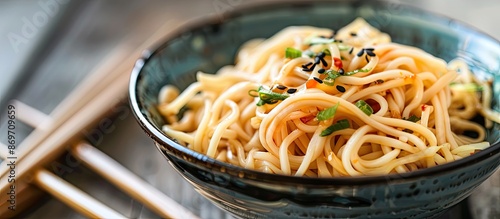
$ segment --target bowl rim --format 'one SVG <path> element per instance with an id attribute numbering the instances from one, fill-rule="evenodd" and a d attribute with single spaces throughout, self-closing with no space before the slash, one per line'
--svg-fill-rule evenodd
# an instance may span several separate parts
<path id="1" fill-rule="evenodd" d="M 247 178 L 248 174 L 255 176 L 261 181 L 276 181 L 301 184 L 345 186 L 385 183 L 389 181 L 406 180 L 414 179 L 436 175 L 441 175 L 445 172 L 451 172 L 465 166 L 475 164 L 494 156 L 500 154 L 500 141 L 495 142 L 487 148 L 467 157 L 455 161 L 432 167 L 399 174 L 394 174 L 366 176 L 321 177 L 294 176 L 290 175 L 272 174 L 249 169 L 213 159 L 204 154 L 192 150 L 175 142 L 166 136 L 163 132 L 150 122 L 142 112 L 139 102 L 137 84 L 142 78 L 141 71 L 151 58 L 167 47 L 169 43 L 184 34 L 204 27 L 208 25 L 214 25 L 221 24 L 228 20 L 244 15 L 247 11 L 258 11 L 259 9 L 270 10 L 270 7 L 277 7 L 284 2 L 298 6 L 308 5 L 312 5 L 320 3 L 330 4 L 340 2 L 355 4 L 384 4 L 379 7 L 387 6 L 387 4 L 394 4 L 432 17 L 435 19 L 446 19 L 463 28 L 490 40 L 495 41 L 500 45 L 500 41 L 475 27 L 456 19 L 451 18 L 446 16 L 403 3 L 395 3 L 381 0 L 371 1 L 358 0 L 354 1 L 344 0 L 329 1 L 313 0 L 285 1 L 281 0 L 279 1 L 244 4 L 222 14 L 206 16 L 189 21 L 173 30 L 149 49 L 144 50 L 142 57 L 137 60 L 133 68 L 131 73 L 128 92 L 129 94 L 129 103 L 136 120 L 148 136 L 154 140 L 156 144 L 168 145 L 184 155 L 192 159 L 212 165 L 211 170 L 221 171 L 212 166 L 218 166 L 226 169 L 224 173 L 232 172 L 230 170 L 247 173 L 242 178 Z M 157 146 L 162 153 L 161 149 Z M 190 163 L 194 162 L 186 161 Z"/>

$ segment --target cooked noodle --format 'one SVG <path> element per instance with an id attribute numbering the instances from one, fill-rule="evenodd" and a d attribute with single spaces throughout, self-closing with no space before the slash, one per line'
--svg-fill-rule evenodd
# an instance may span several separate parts
<path id="1" fill-rule="evenodd" d="M 488 82 L 482 82 L 475 79 L 465 63 L 457 60 L 448 63 L 417 48 L 391 42 L 390 36 L 372 27 L 362 19 L 358 19 L 334 34 L 332 30 L 312 27 L 288 27 L 267 40 L 256 39 L 244 44 L 237 56 L 236 65 L 223 67 L 215 75 L 197 72 L 197 80 L 181 93 L 172 85 L 167 85 L 161 90 L 158 109 L 168 122 L 162 129 L 165 133 L 189 148 L 224 162 L 265 172 L 290 175 L 318 177 L 376 175 L 406 172 L 438 165 L 456 160 L 488 147 L 489 143 L 484 141 L 486 133 L 482 125 L 469 121 L 479 113 L 484 117 L 486 127 L 491 127 L 493 122 L 500 122 L 498 113 L 490 109 L 491 93 Z M 477 133 L 472 137 L 467 137 L 464 133 Z"/>

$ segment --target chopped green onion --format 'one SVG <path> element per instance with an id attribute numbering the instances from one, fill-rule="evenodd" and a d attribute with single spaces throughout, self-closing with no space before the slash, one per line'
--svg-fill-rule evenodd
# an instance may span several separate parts
<path id="1" fill-rule="evenodd" d="M 316 116 L 319 121 L 322 121 L 330 119 L 334 117 L 337 109 L 339 105 L 339 102 L 337 102 L 337 104 L 333 106 L 319 112 L 318 112 L 317 116 Z"/>
<path id="2" fill-rule="evenodd" d="M 355 105 L 357 107 L 361 110 L 367 115 L 370 116 L 373 112 L 373 110 L 370 105 L 368 105 L 364 100 L 360 100 L 356 102 Z"/>
<path id="3" fill-rule="evenodd" d="M 450 86 L 451 89 L 458 91 L 476 92 L 479 92 L 483 90 L 483 87 L 474 83 L 468 83 L 464 84 L 456 83 L 451 83 Z"/>
<path id="4" fill-rule="evenodd" d="M 256 105 L 258 106 L 262 106 L 262 105 L 266 104 L 263 100 L 259 100 Z"/>
<path id="5" fill-rule="evenodd" d="M 402 119 L 409 121 L 416 123 L 416 122 L 420 120 L 420 118 L 414 115 L 410 116 L 408 119 L 404 118 Z"/>
<path id="6" fill-rule="evenodd" d="M 287 47 L 285 51 L 285 56 L 286 58 L 290 58 L 292 59 L 297 58 L 302 56 L 302 51 L 294 48 L 288 47 Z"/>
<path id="7" fill-rule="evenodd" d="M 336 131 L 346 129 L 350 127 L 350 125 L 347 119 L 343 119 L 336 122 L 336 123 L 331 125 L 321 132 L 320 136 L 323 137 L 327 136 L 331 134 Z"/>
<path id="8" fill-rule="evenodd" d="M 250 96 L 254 97 L 258 97 L 261 99 L 257 102 L 257 106 L 261 106 L 265 104 L 274 104 L 281 100 L 283 100 L 289 97 L 288 95 L 284 94 L 277 93 L 270 90 L 265 89 L 263 86 L 259 86 L 258 90 L 251 90 L 248 92 Z"/>
<path id="9" fill-rule="evenodd" d="M 331 69 L 327 71 L 326 72 L 326 76 L 324 80 L 329 80 L 333 82 L 334 82 L 336 78 L 340 77 L 340 73 L 339 72 L 332 69 Z"/>
<path id="10" fill-rule="evenodd" d="M 327 75 L 323 80 L 323 82 L 327 85 L 332 86 L 334 83 L 336 78 L 342 76 L 339 72 L 331 69 L 329 70 L 328 70 L 324 73 Z M 367 72 L 371 70 L 369 69 L 359 69 L 357 70 L 352 71 L 345 73 L 344 74 L 344 75 L 349 76 L 353 75 L 359 72 Z"/>
<path id="11" fill-rule="evenodd" d="M 368 72 L 372 69 L 359 69 L 345 73 L 346 76 L 350 76 L 360 72 Z"/>

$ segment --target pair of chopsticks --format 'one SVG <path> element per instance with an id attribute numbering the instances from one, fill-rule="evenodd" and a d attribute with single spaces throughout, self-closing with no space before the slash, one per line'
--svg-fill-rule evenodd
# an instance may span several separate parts
<path id="1" fill-rule="evenodd" d="M 72 146 L 71 154 L 82 162 L 87 166 L 139 201 L 147 206 L 158 214 L 164 217 L 175 218 L 196 218 L 196 217 L 152 186 L 135 175 L 115 161 L 97 149 L 85 142 L 81 141 Z M 93 218 L 124 218 L 126 217 L 108 207 L 52 173 L 42 168 L 38 168 L 34 172 L 32 181 L 37 185 L 74 209 L 87 216 Z M 23 122 L 30 125 L 35 124 L 40 121 L 49 119 L 38 111 L 20 102 L 13 102 L 18 110 L 18 119 Z M 3 150 L 0 155 L 4 159 L 8 156 L 7 151 Z M 0 148 L 6 149 L 6 146 Z M 31 112 L 35 114 L 26 113 Z"/>
<path id="2" fill-rule="evenodd" d="M 53 161 L 66 151 L 67 146 L 71 147 L 70 152 L 85 164 L 163 217 L 176 218 L 197 218 L 193 214 L 133 174 L 125 168 L 92 146 L 80 140 L 82 137 L 81 130 L 91 126 L 101 118 L 108 114 L 113 108 L 121 103 L 126 97 L 130 73 L 136 60 L 140 57 L 144 49 L 149 47 L 166 35 L 172 28 L 170 23 L 166 23 L 154 34 L 137 49 L 132 48 L 126 40 L 112 53 L 111 57 L 97 68 L 67 97 L 58 106 L 48 117 L 30 107 L 19 102 L 13 102 L 18 108 L 17 119 L 35 127 L 34 131 L 25 139 L 20 144 L 16 153 L 16 183 L 22 183 L 31 179 L 37 185 L 86 216 L 104 218 L 120 218 L 124 217 L 45 169 L 43 167 Z M 10 186 L 8 181 L 9 169 L 8 165 L 1 165 L 0 170 L 0 194 L 6 194 Z"/>

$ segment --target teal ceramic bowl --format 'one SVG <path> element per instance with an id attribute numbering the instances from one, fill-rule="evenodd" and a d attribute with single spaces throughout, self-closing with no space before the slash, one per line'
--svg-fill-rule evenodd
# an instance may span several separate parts
<path id="1" fill-rule="evenodd" d="M 195 73 L 199 70 L 206 72 L 215 72 L 224 65 L 233 64 L 236 51 L 246 40 L 271 36 L 283 28 L 292 25 L 310 25 L 337 29 L 347 24 L 357 17 L 363 17 L 372 25 L 391 35 L 393 41 L 418 47 L 447 61 L 459 57 L 465 60 L 478 77 L 492 79 L 494 95 L 492 105 L 495 110 L 500 111 L 500 46 L 498 41 L 475 29 L 454 20 L 402 5 L 375 1 L 309 1 L 299 2 L 271 4 L 242 8 L 223 15 L 206 19 L 200 22 L 185 26 L 156 48 L 146 53 L 143 59 L 138 60 L 131 77 L 130 86 L 130 103 L 138 122 L 173 167 L 202 194 L 218 206 L 238 217 L 249 218 L 427 218 L 436 217 L 464 199 L 482 182 L 488 178 L 500 165 L 500 128 L 499 124 L 488 130 L 487 139 L 492 146 L 469 157 L 447 164 L 408 173 L 382 176 L 331 178 L 311 178 L 275 175 L 249 170 L 223 163 L 188 149 L 176 143 L 175 139 L 164 134 L 161 130 L 164 121 L 156 110 L 157 96 L 161 87 L 166 84 L 173 84 L 182 90 L 195 80 Z"/>

